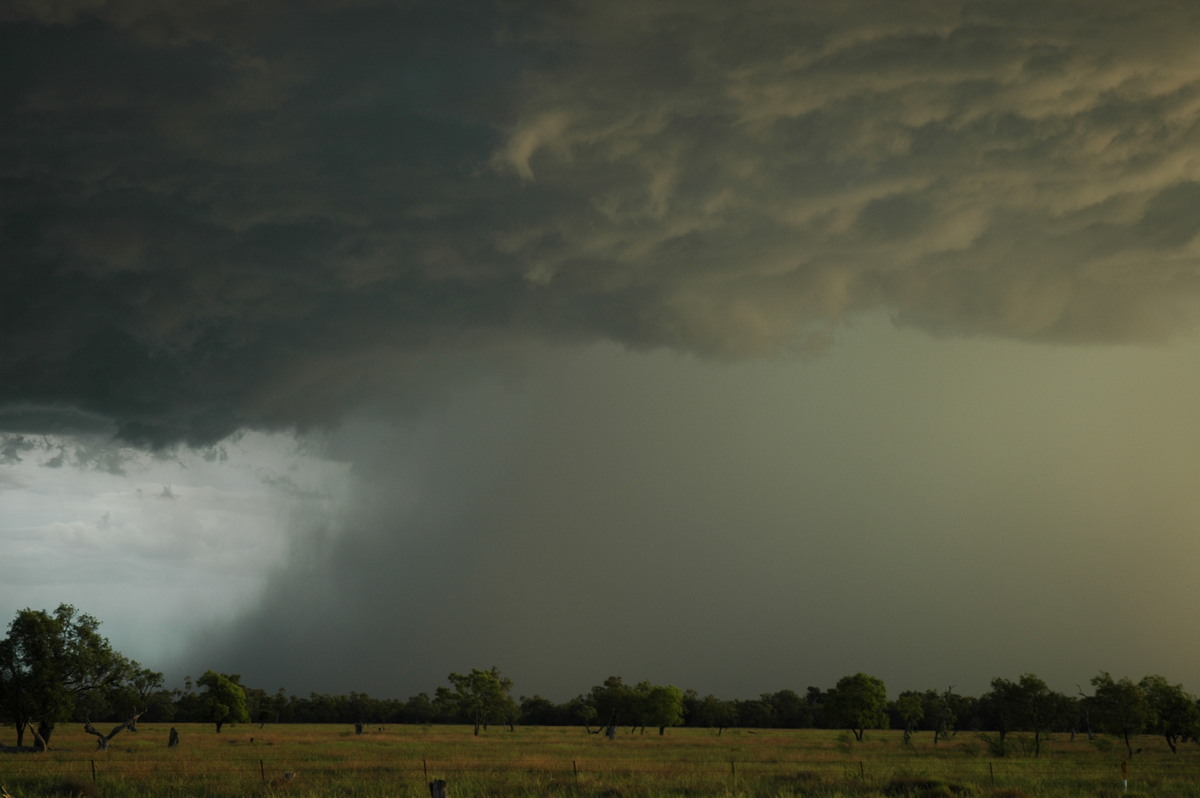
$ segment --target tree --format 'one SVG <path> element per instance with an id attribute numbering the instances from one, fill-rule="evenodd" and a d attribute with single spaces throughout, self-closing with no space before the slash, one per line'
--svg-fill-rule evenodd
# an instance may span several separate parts
<path id="1" fill-rule="evenodd" d="M 660 736 L 665 734 L 665 727 L 682 725 L 684 720 L 683 693 L 677 686 L 651 685 L 645 682 L 638 685 L 638 691 L 641 695 L 641 700 L 643 713 L 642 718 L 645 724 L 658 728 Z"/>
<path id="2" fill-rule="evenodd" d="M 979 698 L 979 707 L 989 728 L 998 732 L 999 742 L 994 748 L 994 752 L 1001 756 L 1006 755 L 1008 749 L 1006 740 L 1008 733 L 1019 728 L 1024 719 L 1025 709 L 1020 684 L 997 676 L 991 682 L 991 689 Z"/>
<path id="3" fill-rule="evenodd" d="M 596 709 L 596 719 L 606 727 L 613 727 L 627 723 L 637 724 L 636 699 L 632 689 L 623 683 L 622 677 L 610 676 L 600 685 L 594 686 L 588 694 L 588 701 Z"/>
<path id="4" fill-rule="evenodd" d="M 1096 713 L 1096 719 L 1101 728 L 1122 738 L 1125 743 L 1128 755 L 1133 756 L 1131 738 L 1144 730 L 1151 718 L 1151 707 L 1144 689 L 1127 678 L 1115 681 L 1108 672 L 1102 672 L 1090 680 L 1095 690 L 1092 700 Z"/>
<path id="5" fill-rule="evenodd" d="M 1152 723 L 1164 737 L 1172 753 L 1177 753 L 1177 741 L 1181 738 L 1195 737 L 1200 726 L 1200 711 L 1194 698 L 1182 689 L 1182 685 L 1171 685 L 1165 677 L 1158 675 L 1151 675 L 1143 678 L 1139 683 L 1147 698 L 1152 716 Z"/>
<path id="6" fill-rule="evenodd" d="M 979 705 L 988 721 L 999 733 L 998 754 L 1003 755 L 1007 752 L 1006 735 L 1011 731 L 1021 729 L 1034 732 L 1034 756 L 1040 756 L 1040 744 L 1051 725 L 1066 715 L 1068 698 L 1051 690 L 1043 680 L 1031 673 L 1025 673 L 1015 682 L 1001 678 L 992 679 L 992 690 L 980 698 Z"/>
<path id="7" fill-rule="evenodd" d="M 887 728 L 888 722 L 886 711 L 888 702 L 885 683 L 881 679 L 860 672 L 854 675 L 841 678 L 826 699 L 826 715 L 831 725 L 849 729 L 858 741 L 862 742 L 866 728 Z"/>
<path id="8" fill-rule="evenodd" d="M 246 702 L 245 692 L 240 683 L 240 675 L 227 675 L 208 670 L 197 681 L 198 685 L 205 688 L 200 697 L 205 719 L 215 724 L 217 733 L 221 732 L 222 726 L 226 723 L 249 722 L 250 718 Z"/>
<path id="9" fill-rule="evenodd" d="M 910 744 L 911 736 L 917 725 L 924 717 L 924 703 L 922 694 L 914 691 L 905 691 L 900 694 L 893 706 L 894 710 L 904 729 L 903 739 L 905 744 Z"/>
<path id="10" fill-rule="evenodd" d="M 952 685 L 944 693 L 933 689 L 926 690 L 922 695 L 922 713 L 925 720 L 934 733 L 933 741 L 936 746 L 942 738 L 952 737 L 955 732 L 957 725 L 957 718 L 955 710 L 955 699 L 959 697 L 954 694 Z"/>
<path id="11" fill-rule="evenodd" d="M 1026 673 L 1019 678 L 1018 684 L 1024 705 L 1024 719 L 1026 728 L 1034 733 L 1034 757 L 1040 757 L 1040 745 L 1044 736 L 1051 726 L 1067 714 L 1068 699 L 1062 694 L 1052 691 L 1043 680 L 1031 673 Z"/>
<path id="12" fill-rule="evenodd" d="M 489 723 L 514 717 L 516 713 L 516 705 L 509 695 L 512 685 L 512 680 L 502 676 L 496 666 L 488 670 L 472 669 L 469 674 L 451 673 L 448 678 L 454 689 L 438 688 L 437 699 L 445 706 L 452 708 L 458 715 L 474 724 L 474 734 L 478 736 L 481 728 L 486 728 Z"/>
<path id="13" fill-rule="evenodd" d="M 37 748 L 44 750 L 48 747 L 56 723 L 103 709 L 107 712 L 119 711 L 125 718 L 140 713 L 131 703 L 161 684 L 162 676 L 119 654 L 98 631 L 99 621 L 67 604 L 61 604 L 52 615 L 42 610 L 23 609 L 9 625 L 7 637 L 0 642 L 0 713 L 16 726 L 18 747 L 23 747 L 26 728 L 32 731 Z"/>
<path id="14" fill-rule="evenodd" d="M 698 695 L 687 710 L 687 720 L 689 725 L 716 729 L 719 737 L 725 729 L 735 725 L 738 721 L 737 705 L 732 702 L 720 699 L 710 694 L 701 699 Z"/>

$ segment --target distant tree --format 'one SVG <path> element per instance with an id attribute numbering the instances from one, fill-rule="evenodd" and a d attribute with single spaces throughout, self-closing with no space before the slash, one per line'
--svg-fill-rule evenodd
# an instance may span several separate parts
<path id="1" fill-rule="evenodd" d="M 422 692 L 409 698 L 404 706 L 404 720 L 410 723 L 427 724 L 433 722 L 437 716 L 437 710 L 433 701 L 427 693 Z"/>
<path id="2" fill-rule="evenodd" d="M 610 676 L 601 685 L 593 686 L 588 695 L 588 701 L 595 708 L 597 721 L 601 724 L 607 726 L 631 725 L 636 726 L 640 718 L 637 709 L 637 699 L 632 688 L 624 684 L 622 677 Z"/>
<path id="3" fill-rule="evenodd" d="M 667 685 L 652 685 L 643 681 L 638 687 L 637 691 L 640 695 L 643 711 L 642 719 L 644 724 L 658 728 L 660 736 L 665 734 L 665 728 L 669 726 L 681 726 L 684 721 L 683 693 L 678 687 Z"/>
<path id="4" fill-rule="evenodd" d="M 1034 733 L 1034 756 L 1039 758 L 1041 743 L 1047 732 L 1067 715 L 1068 700 L 1065 696 L 1050 689 L 1043 680 L 1031 673 L 1026 673 L 1019 678 L 1018 685 L 1024 705 L 1024 724 L 1026 729 Z"/>
<path id="5" fill-rule="evenodd" d="M 523 725 L 548 726 L 559 725 L 565 725 L 562 721 L 565 714 L 560 706 L 538 694 L 531 697 L 521 696 L 518 706 L 518 720 Z"/>
<path id="6" fill-rule="evenodd" d="M 826 700 L 826 714 L 830 723 L 838 727 L 849 729 L 858 741 L 862 742 L 866 728 L 886 728 L 888 724 L 886 711 L 888 703 L 885 683 L 881 679 L 860 672 L 840 679 Z"/>
<path id="7" fill-rule="evenodd" d="M 595 708 L 586 697 L 581 695 L 570 700 L 564 707 L 569 724 L 583 725 L 588 733 L 594 733 L 590 727 L 597 722 L 598 716 Z"/>
<path id="8" fill-rule="evenodd" d="M 979 698 L 979 707 L 990 727 L 999 733 L 999 742 L 995 751 L 1002 756 L 1008 752 L 1006 738 L 1009 731 L 1026 730 L 1034 733 L 1034 756 L 1040 756 L 1040 747 L 1046 733 L 1053 725 L 1067 717 L 1069 708 L 1069 699 L 1059 693 L 1052 691 L 1044 681 L 1032 673 L 1025 673 L 1016 682 L 998 677 L 992 680 L 992 689 Z"/>
<path id="9" fill-rule="evenodd" d="M 763 694 L 760 699 L 771 706 L 775 725 L 780 728 L 807 728 L 814 725 L 815 715 L 815 705 L 810 703 L 806 698 L 789 689 L 785 689 L 769 694 Z"/>
<path id="10" fill-rule="evenodd" d="M 710 694 L 694 702 L 688 712 L 687 719 L 688 725 L 717 729 L 718 736 L 722 734 L 724 729 L 737 725 L 738 719 L 737 707 L 733 702 L 720 699 Z"/>
<path id="11" fill-rule="evenodd" d="M 774 708 L 769 701 L 765 701 L 761 699 L 736 700 L 734 704 L 737 714 L 736 725 L 743 728 L 771 728 L 776 725 Z"/>
<path id="12" fill-rule="evenodd" d="M 999 677 L 991 680 L 991 689 L 979 697 L 979 707 L 986 723 L 986 728 L 998 732 L 998 745 L 994 746 L 994 753 L 1004 757 L 1008 753 L 1007 736 L 1010 732 L 1019 729 L 1024 720 L 1025 712 L 1025 703 L 1021 688 L 1018 683 Z"/>
<path id="13" fill-rule="evenodd" d="M 921 695 L 923 718 L 929 729 L 934 732 L 933 742 L 936 746 L 941 739 L 950 737 L 955 733 L 957 726 L 957 718 L 952 704 L 953 688 L 951 687 L 944 692 L 932 689 L 924 691 Z"/>
<path id="14" fill-rule="evenodd" d="M 906 745 L 911 741 L 911 736 L 924 717 L 924 703 L 922 694 L 915 691 L 905 691 L 900 694 L 893 705 L 893 709 L 904 730 L 903 740 Z"/>
<path id="15" fill-rule="evenodd" d="M 216 733 L 220 733 L 224 723 L 250 722 L 250 718 L 244 689 L 240 684 L 240 676 L 222 674 L 208 669 L 196 682 L 204 689 L 200 697 L 204 719 L 215 724 Z"/>
<path id="16" fill-rule="evenodd" d="M 1172 685 L 1164 676 L 1152 675 L 1143 678 L 1138 685 L 1145 693 L 1151 712 L 1152 724 L 1164 737 L 1172 753 L 1177 753 L 1177 742 L 1181 739 L 1196 737 L 1200 727 L 1200 709 L 1197 704 L 1196 699 L 1183 690 L 1182 686 L 1177 684 Z"/>
<path id="17" fill-rule="evenodd" d="M 1134 754 L 1130 739 L 1143 731 L 1151 720 L 1152 710 L 1145 690 L 1127 678 L 1114 680 L 1108 672 L 1102 672 L 1090 680 L 1094 690 L 1092 702 L 1098 724 L 1104 730 L 1121 737 L 1125 744 L 1129 757 Z"/>
<path id="18" fill-rule="evenodd" d="M 0 713 L 16 727 L 18 747 L 23 747 L 26 729 L 31 730 L 38 749 L 48 748 L 56 724 L 80 715 L 79 720 L 86 720 L 90 713 L 118 714 L 127 718 L 141 713 L 146 706 L 133 707 L 132 701 L 145 698 L 162 682 L 162 676 L 117 653 L 99 632 L 99 621 L 67 604 L 62 604 L 52 614 L 39 610 L 26 609 L 19 612 L 9 626 L 7 635 L 0 643 Z"/>
<path id="19" fill-rule="evenodd" d="M 487 724 L 513 719 L 516 713 L 516 706 L 509 695 L 512 685 L 511 680 L 501 675 L 496 666 L 488 670 L 473 669 L 467 674 L 451 673 L 448 678 L 454 690 L 439 688 L 438 699 L 445 705 L 453 708 L 458 715 L 474 725 L 474 734 L 478 736 L 482 727 L 486 730 Z"/>

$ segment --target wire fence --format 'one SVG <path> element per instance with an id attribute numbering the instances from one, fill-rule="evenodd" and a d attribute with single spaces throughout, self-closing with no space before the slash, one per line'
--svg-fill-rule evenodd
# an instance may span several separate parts
<path id="1" fill-rule="evenodd" d="M 804 782 L 843 783 L 856 780 L 875 782 L 935 775 L 942 780 L 988 788 L 1035 783 L 1048 784 L 1064 782 L 1120 791 L 1132 785 L 1200 784 L 1200 762 L 1190 759 L 1143 766 L 1107 763 L 1087 767 L 1078 763 L 981 761 L 938 765 L 932 769 L 907 766 L 883 765 L 866 760 L 821 761 L 732 759 L 723 761 L 687 759 L 636 759 L 570 760 L 499 758 L 389 760 L 328 757 L 263 757 L 231 761 L 208 758 L 142 759 L 101 756 L 45 760 L 35 755 L 15 755 L 0 762 L 0 780 L 35 777 L 68 779 L 96 784 L 204 780 L 214 779 L 243 785 L 276 784 L 286 780 L 349 777 L 355 780 L 414 785 L 417 790 L 440 778 L 450 784 L 517 778 L 539 780 L 560 785 L 590 787 L 623 780 L 669 785 L 683 780 L 708 783 L 718 789 L 735 791 L 761 783 L 796 784 Z"/>

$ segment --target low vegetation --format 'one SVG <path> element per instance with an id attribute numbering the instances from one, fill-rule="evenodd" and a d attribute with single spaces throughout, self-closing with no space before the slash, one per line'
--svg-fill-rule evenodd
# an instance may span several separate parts
<path id="1" fill-rule="evenodd" d="M 476 736 L 472 725 L 383 726 L 356 731 L 351 725 L 237 724 L 216 733 L 212 724 L 177 725 L 180 744 L 168 748 L 169 726 L 146 724 L 121 736 L 107 751 L 98 751 L 91 736 L 74 724 L 62 724 L 52 751 L 33 754 L 9 754 L 0 759 L 0 782 L 12 797 L 94 795 L 112 798 L 309 796 L 426 797 L 432 780 L 445 779 L 450 796 L 562 796 L 566 798 L 698 798 L 702 796 L 973 796 L 1200 796 L 1200 746 L 1187 746 L 1174 756 L 1160 738 L 1134 737 L 1144 753 L 1128 763 L 1122 741 L 1099 747 L 1083 737 L 1052 736 L 1042 740 L 1042 756 L 1033 758 L 1031 735 L 1014 733 L 1031 755 L 992 759 L 975 733 L 962 733 L 934 745 L 932 733 L 915 733 L 905 745 L 903 731 L 868 731 L 860 743 L 848 732 L 808 730 L 731 730 L 677 729 L 667 736 L 623 730 L 612 739 L 574 727 L 518 727 Z"/>

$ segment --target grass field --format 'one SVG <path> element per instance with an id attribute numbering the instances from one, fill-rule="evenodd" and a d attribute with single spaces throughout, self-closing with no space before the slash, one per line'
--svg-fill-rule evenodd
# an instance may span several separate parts
<path id="1" fill-rule="evenodd" d="M 54 750 L 43 754 L 0 754 L 0 782 L 14 798 L 76 795 L 130 798 L 169 796 L 342 796 L 427 798 L 430 780 L 445 779 L 450 798 L 482 796 L 557 796 L 585 798 L 737 796 L 996 796 L 1200 796 L 1200 745 L 1190 744 L 1173 756 L 1159 738 L 1143 737 L 1136 744 L 1144 749 L 1128 763 L 1128 790 L 1122 780 L 1123 746 L 1106 739 L 1053 737 L 1038 759 L 1022 755 L 994 759 L 980 736 L 966 731 L 934 747 L 931 734 L 915 734 L 912 746 L 904 746 L 900 732 L 870 732 L 862 744 L 840 732 L 801 730 L 714 731 L 672 728 L 665 736 L 621 733 L 612 741 L 577 728 L 492 728 L 476 739 L 469 726 L 372 726 L 360 737 L 347 725 L 238 725 L 216 734 L 211 725 L 179 725 L 181 746 L 167 748 L 169 725 L 144 724 L 138 733 L 121 733 L 107 752 L 96 751 L 95 740 L 72 723 L 56 730 Z"/>

